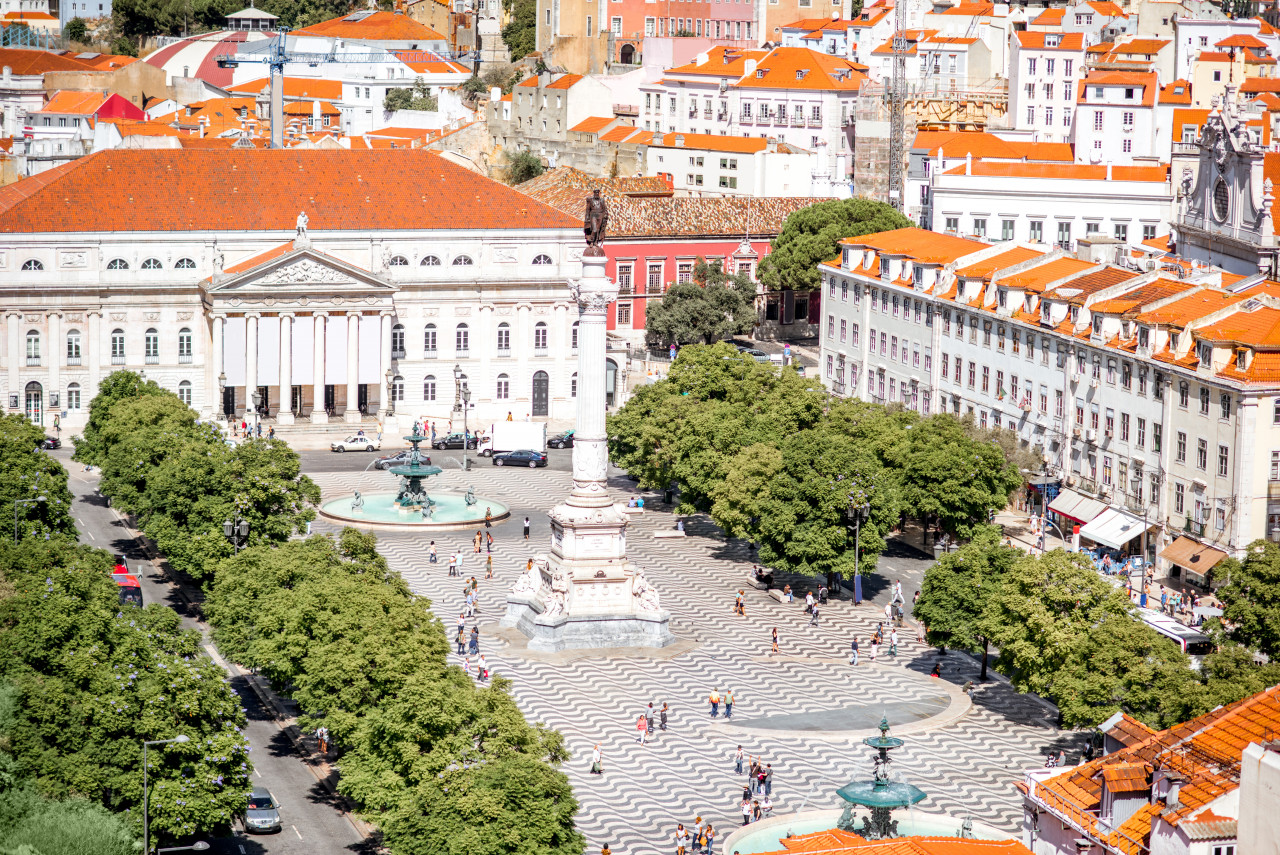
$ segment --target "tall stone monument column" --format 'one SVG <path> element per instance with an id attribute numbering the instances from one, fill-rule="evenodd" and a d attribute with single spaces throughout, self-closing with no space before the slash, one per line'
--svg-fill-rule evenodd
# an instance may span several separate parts
<path id="1" fill-rule="evenodd" d="M 584 229 L 589 242 L 582 259 L 582 277 L 569 285 L 579 309 L 578 406 L 573 454 L 573 488 L 568 498 L 550 511 L 552 540 L 549 552 L 536 558 L 534 567 L 519 579 L 507 599 L 507 611 L 500 624 L 519 628 L 529 639 L 530 649 L 552 651 L 574 648 L 660 647 L 674 642 L 667 612 L 660 608 L 658 595 L 640 568 L 631 565 L 626 556 L 627 516 L 616 506 L 607 489 L 606 380 L 606 311 L 620 290 L 606 275 L 607 259 L 601 247 L 608 211 L 598 193 L 588 201 Z"/>

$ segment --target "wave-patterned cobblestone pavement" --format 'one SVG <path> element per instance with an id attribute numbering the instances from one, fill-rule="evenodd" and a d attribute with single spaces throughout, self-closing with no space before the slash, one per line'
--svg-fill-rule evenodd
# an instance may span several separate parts
<path id="1" fill-rule="evenodd" d="M 921 678 L 937 660 L 937 652 L 916 642 L 913 629 L 900 632 L 900 655 L 867 664 L 865 642 L 862 665 L 847 666 L 849 640 L 856 631 L 866 642 L 884 606 L 833 601 L 822 613 L 820 627 L 810 627 L 801 605 L 782 605 L 745 585 L 750 566 L 746 544 L 725 539 L 710 521 L 691 519 L 687 538 L 654 539 L 653 532 L 674 526 L 670 514 L 652 509 L 633 519 L 628 538 L 629 558 L 642 566 L 659 591 L 678 635 L 699 640 L 697 648 L 669 659 L 588 657 L 555 664 L 512 654 L 503 644 L 481 643 L 490 668 L 513 679 L 515 698 L 527 717 L 562 731 L 574 758 L 564 766 L 581 806 L 577 820 L 592 853 L 607 841 L 617 855 L 669 852 L 674 823 L 704 816 L 725 834 L 738 825 L 743 776 L 734 774 L 732 758 L 737 745 L 773 764 L 775 813 L 839 805 L 833 790 L 853 778 L 871 775 L 871 750 L 847 738 L 772 730 L 726 732 L 722 718 L 711 720 L 706 698 L 713 687 L 736 694 L 735 720 L 916 700 L 936 695 Z M 894 774 L 929 793 L 920 810 L 973 817 L 1013 833 L 1020 827 L 1022 809 L 1014 785 L 1025 769 L 1042 765 L 1046 750 L 1074 745 L 1073 737 L 1054 728 L 1052 712 L 1035 699 L 1021 696 L 1002 683 L 988 683 L 977 691 L 972 712 L 948 726 L 905 737 L 908 744 L 894 753 Z M 462 604 L 462 580 L 447 576 L 447 554 L 463 551 L 466 575 L 481 579 L 481 626 L 499 619 L 506 595 L 530 555 L 548 549 L 547 505 L 572 487 L 568 472 L 492 469 L 483 465 L 467 475 L 452 469 L 441 478 L 446 489 L 465 484 L 511 506 L 511 519 L 495 526 L 494 581 L 483 582 L 484 556 L 472 553 L 471 530 L 426 535 L 378 532 L 380 550 L 417 593 L 427 596 L 451 635 Z M 388 478 L 384 473 L 314 475 L 328 499 L 354 489 L 386 489 Z M 643 747 L 636 742 L 635 719 L 650 701 L 670 705 L 669 728 Z M 972 660 L 952 654 L 944 660 L 944 677 L 956 683 L 977 675 Z M 589 775 L 591 749 L 601 742 L 606 774 Z M 747 617 L 734 616 L 731 609 L 737 590 L 746 589 Z M 780 632 L 782 657 L 769 656 L 769 633 L 775 625 Z M 427 563 L 428 543 L 435 537 L 440 563 Z M 534 532 L 527 544 L 520 535 L 526 513 Z M 616 478 L 612 487 L 618 497 L 633 485 Z"/>

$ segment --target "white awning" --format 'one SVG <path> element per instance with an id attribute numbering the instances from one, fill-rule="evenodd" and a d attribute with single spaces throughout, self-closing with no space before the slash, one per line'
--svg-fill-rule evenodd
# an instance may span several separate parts
<path id="1" fill-rule="evenodd" d="M 1085 496 L 1071 489 L 1063 489 L 1049 505 L 1049 510 L 1062 516 L 1067 517 L 1083 524 L 1087 524 L 1105 511 L 1108 506 L 1104 503 Z"/>
<path id="2" fill-rule="evenodd" d="M 1146 525 L 1143 520 L 1117 508 L 1108 508 L 1081 529 L 1080 536 L 1102 545 L 1116 549 L 1120 549 L 1132 539 L 1141 535 Z"/>

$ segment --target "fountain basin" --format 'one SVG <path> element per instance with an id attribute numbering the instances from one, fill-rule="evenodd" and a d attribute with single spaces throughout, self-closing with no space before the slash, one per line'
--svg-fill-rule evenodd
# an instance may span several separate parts
<path id="1" fill-rule="evenodd" d="M 429 491 L 430 498 L 435 502 L 435 511 L 430 519 L 424 519 L 419 509 L 399 506 L 396 492 L 362 493 L 363 508 L 353 511 L 351 495 L 323 502 L 319 508 L 320 515 L 327 519 L 364 528 L 402 530 L 435 530 L 468 529 L 483 525 L 487 508 L 494 523 L 509 518 L 510 510 L 505 504 L 485 496 L 476 496 L 476 504 L 467 505 L 464 494 L 450 491 Z"/>
<path id="2" fill-rule="evenodd" d="M 813 810 L 771 817 L 738 829 L 730 834 L 718 847 L 721 852 L 731 853 L 736 851 L 743 855 L 754 855 L 783 851 L 782 839 L 836 828 L 842 811 L 836 810 Z M 910 809 L 903 809 L 895 814 L 900 837 L 912 836 L 933 837 L 957 837 L 964 818 L 945 814 L 926 813 Z M 983 840 L 1000 840 L 1015 839 L 1015 835 L 975 820 L 972 824 L 972 838 Z M 854 811 L 859 826 L 867 811 Z"/>

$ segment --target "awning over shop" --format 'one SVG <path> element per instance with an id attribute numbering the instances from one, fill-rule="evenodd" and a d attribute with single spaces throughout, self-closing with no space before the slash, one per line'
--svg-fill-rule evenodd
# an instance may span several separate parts
<path id="1" fill-rule="evenodd" d="M 1087 524 L 1104 512 L 1109 507 L 1104 503 L 1085 496 L 1071 489 L 1063 489 L 1049 505 L 1049 510 L 1062 516 L 1075 520 L 1080 523 Z"/>
<path id="2" fill-rule="evenodd" d="M 1224 551 L 1203 544 L 1187 536 L 1180 536 L 1162 550 L 1161 557 L 1190 571 L 1203 577 L 1207 576 L 1210 569 L 1227 556 Z"/>
<path id="3" fill-rule="evenodd" d="M 1081 529 L 1080 536 L 1114 549 L 1120 549 L 1132 539 L 1141 535 L 1146 525 L 1142 519 L 1115 508 L 1108 508 Z"/>

